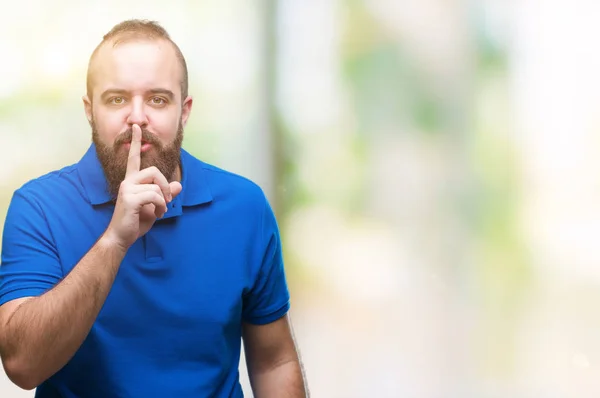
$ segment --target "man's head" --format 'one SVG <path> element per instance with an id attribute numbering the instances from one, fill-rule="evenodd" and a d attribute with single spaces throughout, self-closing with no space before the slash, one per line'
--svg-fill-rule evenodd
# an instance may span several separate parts
<path id="1" fill-rule="evenodd" d="M 92 128 L 92 137 L 97 149 L 97 153 L 106 175 L 111 193 L 115 196 L 125 175 L 128 152 L 128 144 L 131 140 L 133 124 L 138 124 L 142 130 L 142 142 L 141 167 L 157 166 L 169 181 L 177 177 L 179 170 L 180 150 L 183 138 L 183 130 L 192 108 L 192 99 L 188 95 L 187 67 L 182 53 L 163 28 L 155 22 L 136 20 L 129 20 L 116 25 L 103 39 L 90 57 L 87 79 L 87 95 L 83 98 L 86 115 Z"/>

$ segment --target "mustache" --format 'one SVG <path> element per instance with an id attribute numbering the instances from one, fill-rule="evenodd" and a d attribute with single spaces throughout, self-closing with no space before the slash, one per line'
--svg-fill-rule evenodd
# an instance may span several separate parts
<path id="1" fill-rule="evenodd" d="M 131 143 L 132 139 L 133 132 L 131 128 L 117 136 L 113 144 L 114 147 L 117 148 L 126 143 Z M 141 138 L 142 142 L 151 144 L 155 147 L 162 147 L 161 143 L 155 135 L 151 133 L 146 129 L 142 128 L 142 136 Z"/>

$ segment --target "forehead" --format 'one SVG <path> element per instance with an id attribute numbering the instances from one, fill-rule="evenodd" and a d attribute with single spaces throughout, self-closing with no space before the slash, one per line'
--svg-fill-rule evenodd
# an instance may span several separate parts
<path id="1" fill-rule="evenodd" d="M 126 42 L 120 43 L 115 46 L 111 42 L 101 45 L 92 63 L 92 83 L 94 96 L 98 95 L 108 89 L 117 89 L 129 91 L 135 94 L 157 89 L 169 89 L 178 96 L 181 92 L 182 71 L 174 48 L 169 42 L 162 40 L 131 40 Z"/>

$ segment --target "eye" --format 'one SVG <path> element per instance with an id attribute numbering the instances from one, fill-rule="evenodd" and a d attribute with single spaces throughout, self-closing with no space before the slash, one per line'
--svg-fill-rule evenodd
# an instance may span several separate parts
<path id="1" fill-rule="evenodd" d="M 113 97 L 109 99 L 109 103 L 117 105 L 123 104 L 125 100 L 124 99 L 123 97 Z"/>
<path id="2" fill-rule="evenodd" d="M 153 97 L 151 100 L 152 104 L 155 105 L 165 105 L 167 101 L 164 98 L 160 97 Z"/>

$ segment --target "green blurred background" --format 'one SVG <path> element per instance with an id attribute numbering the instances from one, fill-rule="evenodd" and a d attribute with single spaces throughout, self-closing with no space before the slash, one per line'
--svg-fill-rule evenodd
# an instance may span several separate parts
<path id="1" fill-rule="evenodd" d="M 185 133 L 184 147 L 203 160 L 253 179 L 266 191 L 280 222 L 292 300 L 292 317 L 313 397 L 349 398 L 394 397 L 596 397 L 600 392 L 600 320 L 596 303 L 600 302 L 600 252 L 595 238 L 600 235 L 599 52 L 596 47 L 600 5 L 590 1 L 490 0 L 303 0 L 101 1 L 7 1 L 0 14 L 0 189 L 0 212 L 4 215 L 14 190 L 30 179 L 79 160 L 91 140 L 82 102 L 88 56 L 111 26 L 127 18 L 157 19 L 170 33 L 187 58 L 194 108 Z M 0 397 L 33 397 L 11 385 L 2 372 L 0 379 Z M 242 360 L 242 379 L 246 394 L 251 395 Z"/>

